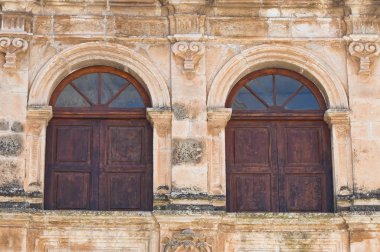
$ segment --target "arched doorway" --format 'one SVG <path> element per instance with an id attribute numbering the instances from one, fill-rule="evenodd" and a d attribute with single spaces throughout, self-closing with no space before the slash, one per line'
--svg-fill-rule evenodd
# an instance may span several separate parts
<path id="1" fill-rule="evenodd" d="M 53 108 L 53 117 L 47 129 L 45 183 L 45 209 L 76 209 L 99 210 L 152 210 L 152 129 L 146 118 L 146 107 L 150 106 L 150 99 L 144 88 L 130 75 L 114 68 L 101 66 L 83 68 L 69 75 L 58 85 L 51 97 L 50 104 Z"/>
<path id="2" fill-rule="evenodd" d="M 333 211 L 333 196 L 330 134 L 323 117 L 326 105 L 322 95 L 312 82 L 297 73 L 283 69 L 265 69 L 250 74 L 241 79 L 232 89 L 225 104 L 233 110 L 231 119 L 226 128 L 227 205 L 228 211 L 283 212 L 329 212 Z"/>

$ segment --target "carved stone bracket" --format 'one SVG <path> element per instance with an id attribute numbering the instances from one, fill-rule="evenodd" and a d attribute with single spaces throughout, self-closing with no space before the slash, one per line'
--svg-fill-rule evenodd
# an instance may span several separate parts
<path id="1" fill-rule="evenodd" d="M 209 109 L 207 113 L 208 123 L 208 131 L 213 135 L 218 135 L 221 131 L 221 130 L 225 128 L 227 124 L 231 117 L 232 112 L 232 108 L 219 108 L 215 109 Z"/>
<path id="2" fill-rule="evenodd" d="M 46 128 L 50 119 L 52 118 L 52 110 L 51 106 L 42 106 L 38 107 L 28 107 L 27 116 L 26 134 L 27 136 L 27 157 L 26 168 L 27 175 L 25 183 L 25 187 L 27 191 L 38 191 L 42 190 L 42 184 L 44 171 L 45 155 L 45 142 Z"/>
<path id="3" fill-rule="evenodd" d="M 348 40 L 350 41 L 348 50 L 351 55 L 355 57 L 359 58 L 360 62 L 359 70 L 359 74 L 369 74 L 370 70 L 371 58 L 379 55 L 380 51 L 380 45 L 376 42 L 378 38 L 378 35 L 364 35 L 354 34 L 349 36 Z"/>
<path id="4" fill-rule="evenodd" d="M 174 55 L 182 59 L 183 61 L 183 68 L 185 72 L 194 72 L 196 66 L 203 55 L 205 50 L 205 48 L 204 44 L 200 42 L 196 42 L 180 41 L 181 42 L 177 42 L 172 46 L 172 50 L 174 54 Z"/>
<path id="5" fill-rule="evenodd" d="M 24 52 L 27 50 L 28 46 L 28 42 L 25 40 L 21 38 L 1 37 L 0 38 L 0 52 L 5 53 L 5 62 L 4 67 L 7 68 L 15 68 L 16 66 L 16 55 L 19 53 Z"/>
<path id="6" fill-rule="evenodd" d="M 206 236 L 202 234 L 198 234 L 194 233 L 191 229 L 186 229 L 181 232 L 181 233 L 173 235 L 173 238 L 168 241 L 164 248 L 164 252 L 179 252 L 192 251 L 197 252 L 195 251 L 202 252 L 212 252 L 212 248 L 210 244 L 208 242 Z"/>
<path id="7" fill-rule="evenodd" d="M 157 132 L 157 133 L 160 137 L 164 137 L 170 134 L 171 130 L 172 112 L 168 109 L 164 109 L 148 108 L 146 114 L 147 114 L 147 118 L 150 122 L 152 126 Z"/>

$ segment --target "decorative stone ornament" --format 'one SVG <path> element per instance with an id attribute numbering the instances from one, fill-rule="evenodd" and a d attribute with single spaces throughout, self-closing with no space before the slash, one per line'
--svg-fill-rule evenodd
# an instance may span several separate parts
<path id="1" fill-rule="evenodd" d="M 195 42 L 179 41 L 181 42 L 176 42 L 172 47 L 172 48 L 174 55 L 182 59 L 183 61 L 183 68 L 185 72 L 194 72 L 197 64 L 201 58 L 204 53 L 205 49 L 205 47 L 203 43 L 199 42 Z"/>
<path id="2" fill-rule="evenodd" d="M 25 40 L 21 38 L 0 37 L 0 52 L 5 53 L 5 61 L 4 68 L 15 68 L 16 66 L 16 55 L 21 52 L 25 52 L 27 50 L 28 46 L 28 42 Z"/>
<path id="3" fill-rule="evenodd" d="M 164 252 L 184 252 L 188 251 L 201 252 L 212 252 L 212 250 L 211 245 L 205 240 L 207 240 L 205 236 L 201 234 L 197 234 L 195 233 L 190 229 L 186 229 L 181 232 L 181 233 L 173 235 L 173 238 L 167 242 L 166 246 L 165 244 Z"/>
<path id="4" fill-rule="evenodd" d="M 353 56 L 359 58 L 360 60 L 359 74 L 368 74 L 370 73 L 370 69 L 371 59 L 372 58 L 379 55 L 380 51 L 380 47 L 378 43 L 376 42 L 377 36 L 376 37 L 368 35 L 357 36 L 355 35 L 351 35 L 349 40 L 352 40 L 349 45 L 349 53 Z"/>

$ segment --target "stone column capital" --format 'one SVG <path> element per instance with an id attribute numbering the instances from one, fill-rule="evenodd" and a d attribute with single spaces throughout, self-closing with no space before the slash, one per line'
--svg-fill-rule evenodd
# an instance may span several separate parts
<path id="1" fill-rule="evenodd" d="M 170 109 L 162 108 L 147 108 L 146 114 L 148 119 L 152 126 L 157 132 L 160 137 L 164 137 L 170 134 L 171 130 L 172 112 Z"/>
<path id="2" fill-rule="evenodd" d="M 43 127 L 46 127 L 47 123 L 49 122 L 53 115 L 52 108 L 51 106 L 29 106 L 27 110 L 27 122 L 28 120 L 27 127 L 27 132 L 35 135 L 39 135 Z"/>
<path id="3" fill-rule="evenodd" d="M 174 43 L 172 47 L 173 54 L 183 60 L 183 70 L 186 72 L 194 72 L 196 66 L 200 60 L 203 55 L 205 50 L 205 46 L 202 42 L 194 41 L 180 41 L 175 43 Z"/>
<path id="4" fill-rule="evenodd" d="M 350 114 L 349 110 L 345 109 L 327 109 L 324 115 L 324 120 L 328 123 L 329 127 L 332 127 L 334 125 L 345 125 L 349 126 L 350 120 Z"/>
<path id="5" fill-rule="evenodd" d="M 207 111 L 208 129 L 213 135 L 215 135 L 219 134 L 221 130 L 225 128 L 227 124 L 231 117 L 232 112 L 232 108 L 212 108 L 214 109 L 210 109 Z"/>

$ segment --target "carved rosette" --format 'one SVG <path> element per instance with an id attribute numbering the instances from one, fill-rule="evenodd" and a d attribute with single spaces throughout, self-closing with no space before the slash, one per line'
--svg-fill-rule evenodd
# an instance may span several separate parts
<path id="1" fill-rule="evenodd" d="M 183 68 L 185 72 L 194 72 L 196 66 L 203 55 L 204 54 L 205 48 L 204 44 L 200 42 L 195 42 L 179 41 L 181 42 L 177 42 L 172 46 L 172 50 L 174 54 L 174 55 L 182 59 L 183 61 Z"/>
<path id="2" fill-rule="evenodd" d="M 164 137 L 169 135 L 171 131 L 172 112 L 168 109 L 162 109 L 148 108 L 147 111 L 147 118 L 150 122 L 152 126 L 160 137 Z"/>
<path id="3" fill-rule="evenodd" d="M 375 38 L 369 36 L 365 36 L 363 35 L 362 37 L 352 36 L 351 41 L 348 48 L 350 54 L 355 57 L 359 58 L 360 62 L 359 71 L 360 74 L 368 74 L 370 73 L 370 69 L 371 59 L 374 57 L 379 55 L 380 51 L 380 47 Z"/>
<path id="4" fill-rule="evenodd" d="M 212 252 L 212 248 L 210 244 L 208 242 L 206 237 L 202 234 L 198 234 L 194 233 L 191 229 L 186 229 L 181 232 L 181 233 L 173 235 L 173 238 L 168 241 L 164 248 L 164 252 L 183 252 L 187 251 L 202 252 Z"/>
<path id="5" fill-rule="evenodd" d="M 42 175 L 44 170 L 45 152 L 45 136 L 46 128 L 50 119 L 52 118 L 52 108 L 49 106 L 43 106 L 41 107 L 32 107 L 28 108 L 27 115 L 27 125 L 26 129 L 27 139 L 27 161 L 26 165 L 27 169 L 26 186 L 26 191 L 37 191 L 42 190 Z"/>
<path id="6" fill-rule="evenodd" d="M 4 67 L 7 68 L 15 68 L 16 66 L 16 55 L 19 53 L 24 52 L 27 50 L 28 46 L 28 42 L 25 40 L 21 38 L 0 37 L 0 52 L 5 53 L 5 62 Z"/>

